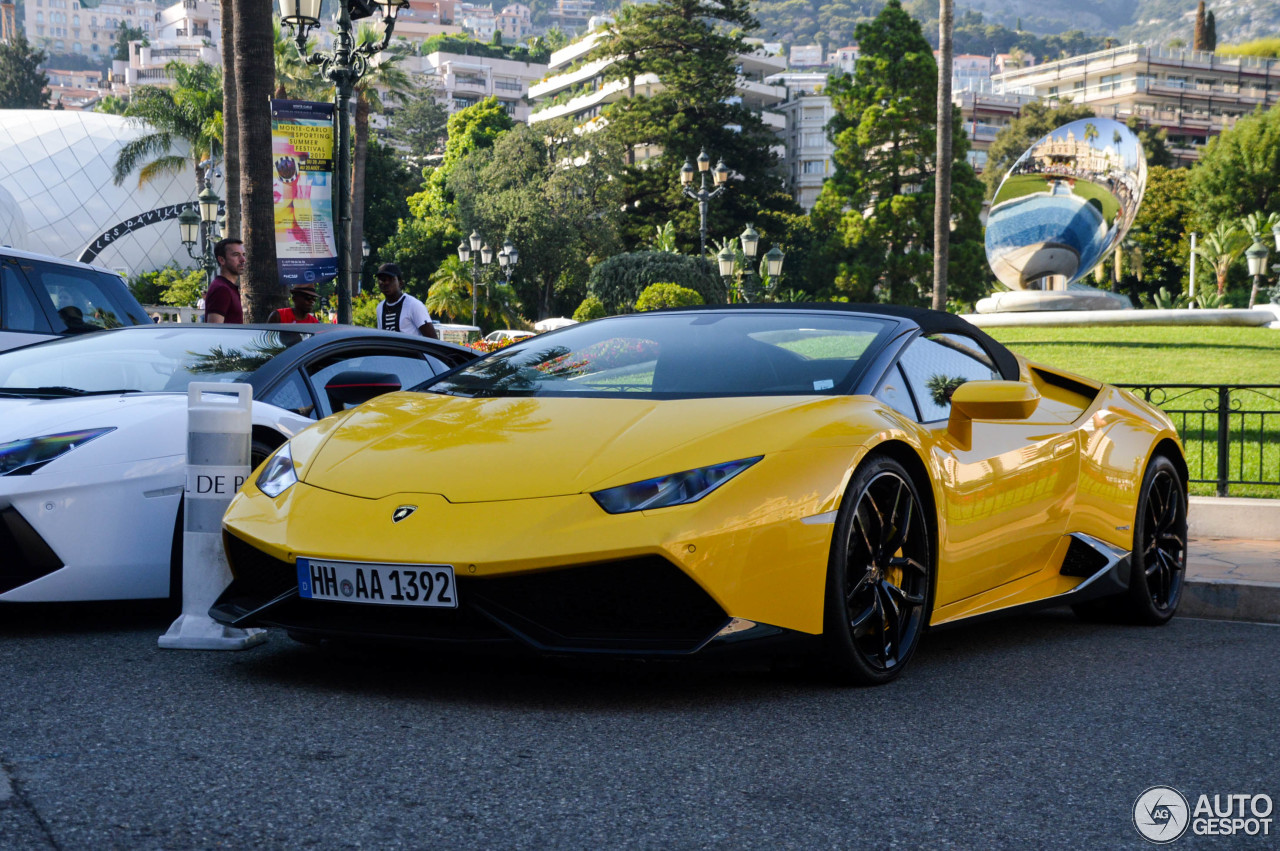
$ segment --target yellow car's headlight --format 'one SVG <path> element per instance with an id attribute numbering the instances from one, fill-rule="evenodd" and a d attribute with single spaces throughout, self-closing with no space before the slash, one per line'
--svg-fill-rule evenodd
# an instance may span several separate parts
<path id="1" fill-rule="evenodd" d="M 291 453 L 290 443 L 285 443 L 266 463 L 256 480 L 257 487 L 265 494 L 273 498 L 278 496 L 298 481 Z"/>
<path id="2" fill-rule="evenodd" d="M 756 456 L 667 475 L 591 493 L 600 506 L 608 513 L 615 514 L 660 508 L 696 502 L 741 472 L 759 461 L 764 456 Z"/>

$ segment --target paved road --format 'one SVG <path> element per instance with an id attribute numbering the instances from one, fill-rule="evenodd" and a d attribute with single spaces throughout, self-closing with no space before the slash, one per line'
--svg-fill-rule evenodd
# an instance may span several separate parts
<path id="1" fill-rule="evenodd" d="M 274 633 L 267 646 L 241 653 L 164 652 L 155 646 L 166 617 L 0 615 L 0 846 L 6 849 L 404 848 L 671 849 L 696 848 L 1146 848 L 1130 821 L 1134 800 L 1151 785 L 1168 784 L 1188 794 L 1265 793 L 1280 801 L 1280 627 L 1182 618 L 1161 629 L 1090 626 L 1058 611 L 927 635 L 909 673 L 893 686 L 867 690 L 834 689 L 801 674 L 771 672 L 756 664 L 562 666 L 519 660 L 434 661 L 420 652 L 371 656 L 312 649 Z M 1270 838 L 1183 837 L 1174 848 L 1275 848 Z"/>

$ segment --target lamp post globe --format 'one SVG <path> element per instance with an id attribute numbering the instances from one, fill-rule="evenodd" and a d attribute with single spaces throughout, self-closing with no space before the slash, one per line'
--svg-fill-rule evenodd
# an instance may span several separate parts
<path id="1" fill-rule="evenodd" d="M 1249 273 L 1254 278 L 1248 306 L 1251 310 L 1256 303 L 1262 275 L 1266 273 L 1266 264 L 1268 251 L 1266 247 L 1260 240 L 1256 240 L 1245 252 Z"/>
<path id="2" fill-rule="evenodd" d="M 695 190 L 692 185 L 695 171 L 687 159 L 680 171 L 680 180 L 683 194 L 699 203 L 700 236 L 700 256 L 705 258 L 707 251 L 707 214 L 709 201 L 722 193 L 726 189 L 729 170 L 722 160 L 718 163 L 713 174 L 713 188 L 707 188 L 707 176 L 710 171 L 711 159 L 703 149 L 697 158 L 697 170 L 701 175 L 699 187 Z"/>

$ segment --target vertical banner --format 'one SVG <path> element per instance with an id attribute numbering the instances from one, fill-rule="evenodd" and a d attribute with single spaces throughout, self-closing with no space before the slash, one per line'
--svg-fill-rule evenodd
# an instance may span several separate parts
<path id="1" fill-rule="evenodd" d="M 271 103 L 274 208 L 279 280 L 286 288 L 299 283 L 316 283 L 337 277 L 337 266 L 332 185 L 334 155 L 333 104 L 274 99 Z"/>

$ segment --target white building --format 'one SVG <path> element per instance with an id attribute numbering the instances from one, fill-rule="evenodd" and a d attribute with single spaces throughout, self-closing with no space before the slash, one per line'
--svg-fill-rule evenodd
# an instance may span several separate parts
<path id="1" fill-rule="evenodd" d="M 547 77 L 530 86 L 528 95 L 535 107 L 528 120 L 532 123 L 566 117 L 580 124 L 588 124 L 599 120 L 607 106 L 630 95 L 626 80 L 604 80 L 604 71 L 615 62 L 611 57 L 587 61 L 586 57 L 604 35 L 603 30 L 597 29 L 585 37 L 551 54 Z M 764 124 L 780 134 L 785 130 L 786 121 L 774 108 L 786 99 L 786 88 L 766 82 L 766 78 L 785 69 L 785 61 L 779 56 L 762 48 L 738 55 L 736 97 L 746 107 L 760 116 Z M 663 90 L 661 80 L 650 72 L 635 78 L 637 95 L 651 96 Z M 657 150 L 637 151 L 640 160 L 657 154 Z"/>
<path id="2" fill-rule="evenodd" d="M 89 112 L 46 110 L 6 110 L 0 126 L 0 244 L 77 260 L 90 244 L 105 238 L 93 263 L 131 275 L 171 265 L 194 266 L 182 245 L 176 219 L 165 217 L 175 206 L 196 200 L 194 171 L 187 165 L 180 174 L 160 177 L 139 187 L 136 173 L 117 186 L 110 177 L 120 147 L 145 132 L 123 117 Z"/>
<path id="3" fill-rule="evenodd" d="M 523 122 L 529 119 L 529 107 L 525 97 L 531 83 L 544 76 L 547 66 L 543 64 L 441 52 L 435 52 L 425 56 L 408 56 L 401 66 L 422 88 L 431 90 L 436 98 L 452 113 L 475 104 L 489 96 L 495 96 L 514 119 Z"/>

